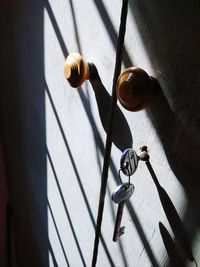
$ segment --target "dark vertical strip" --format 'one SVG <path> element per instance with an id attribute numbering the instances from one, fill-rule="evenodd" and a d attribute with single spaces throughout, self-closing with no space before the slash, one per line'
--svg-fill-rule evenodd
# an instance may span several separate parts
<path id="1" fill-rule="evenodd" d="M 3 46 L 1 50 L 1 58 L 3 67 L 1 71 L 0 107 L 1 133 L 2 141 L 5 157 L 5 164 L 9 195 L 12 207 L 12 250 L 13 252 L 11 264 L 20 266 L 38 266 L 49 267 L 48 254 L 48 246 L 47 195 L 47 182 L 45 144 L 46 144 L 45 110 L 44 71 L 44 7 L 42 1 L 26 1 L 22 0 L 16 1 L 10 1 L 2 0 L 1 5 L 0 16 L 3 21 L 1 36 Z"/>
<path id="2" fill-rule="evenodd" d="M 12 267 L 12 252 L 11 247 L 12 249 L 11 234 L 11 203 L 9 203 L 11 202 L 7 203 L 6 208 L 6 267 Z"/>
<path id="3" fill-rule="evenodd" d="M 112 143 L 111 139 L 112 135 L 112 127 L 115 108 L 116 102 L 116 85 L 117 79 L 120 73 L 121 69 L 122 58 L 122 54 L 124 46 L 124 40 L 126 27 L 126 23 L 128 8 L 128 0 L 123 0 L 121 15 L 121 19 L 117 46 L 116 57 L 115 69 L 114 74 L 112 92 L 112 100 L 110 116 L 110 120 L 108 132 L 106 140 L 106 144 L 104 158 L 103 168 L 101 180 L 101 187 L 100 192 L 98 209 L 97 222 L 95 233 L 95 238 L 94 243 L 92 263 L 92 267 L 96 266 L 98 251 L 99 240 L 101 233 L 101 227 L 103 215 L 104 206 L 106 190 L 108 175 L 108 171 L 111 151 Z"/>

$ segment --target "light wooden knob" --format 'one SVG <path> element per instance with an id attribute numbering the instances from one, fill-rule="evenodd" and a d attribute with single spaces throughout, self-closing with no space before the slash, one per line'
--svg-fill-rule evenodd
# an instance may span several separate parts
<path id="1" fill-rule="evenodd" d="M 84 81 L 89 79 L 91 74 L 89 63 L 86 63 L 81 55 L 77 53 L 70 53 L 66 59 L 64 66 L 64 74 L 70 85 L 75 88 L 81 86 Z"/>
<path id="2" fill-rule="evenodd" d="M 130 111 L 138 111 L 143 109 L 149 105 L 152 99 L 153 95 L 153 86 L 151 80 L 149 76 L 143 69 L 135 67 L 131 67 L 126 69 L 120 74 L 120 75 L 117 81 L 117 97 L 124 108 Z"/>

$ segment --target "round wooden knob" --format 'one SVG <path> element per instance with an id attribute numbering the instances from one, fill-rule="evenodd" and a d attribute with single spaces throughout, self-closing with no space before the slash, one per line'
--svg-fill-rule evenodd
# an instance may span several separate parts
<path id="1" fill-rule="evenodd" d="M 90 78 L 90 68 L 88 63 L 86 63 L 81 55 L 77 53 L 70 53 L 66 59 L 64 66 L 64 74 L 66 78 L 72 87 L 76 88 L 80 86 L 86 80 Z"/>
<path id="2" fill-rule="evenodd" d="M 126 69 L 120 74 L 120 75 L 117 81 L 117 97 L 124 108 L 130 111 L 138 111 L 143 109 L 149 105 L 152 99 L 153 93 L 153 88 L 150 77 L 149 76 L 143 69 L 135 67 L 131 67 Z"/>

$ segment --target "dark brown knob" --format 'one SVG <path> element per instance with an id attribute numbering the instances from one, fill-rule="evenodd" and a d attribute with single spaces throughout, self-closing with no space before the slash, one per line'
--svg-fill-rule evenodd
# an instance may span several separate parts
<path id="1" fill-rule="evenodd" d="M 68 81 L 71 86 L 75 88 L 81 86 L 84 81 L 90 78 L 90 67 L 88 63 L 86 63 L 81 55 L 77 53 L 70 53 L 66 59 L 64 66 L 64 73 L 65 77 Z"/>
<path id="2" fill-rule="evenodd" d="M 135 67 L 132 67 L 125 69 L 120 75 L 117 81 L 117 97 L 124 108 L 130 111 L 138 111 L 143 109 L 149 105 L 152 99 L 153 93 L 153 88 L 152 84 L 151 79 L 149 76 L 143 69 Z"/>

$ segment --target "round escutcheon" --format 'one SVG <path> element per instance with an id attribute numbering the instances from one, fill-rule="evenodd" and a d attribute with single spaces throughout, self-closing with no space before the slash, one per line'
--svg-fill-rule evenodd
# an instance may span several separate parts
<path id="1" fill-rule="evenodd" d="M 123 153 L 121 157 L 120 164 L 121 169 L 123 173 L 127 176 L 131 176 L 136 170 L 138 165 L 138 157 L 136 153 L 132 148 L 127 148 Z"/>

